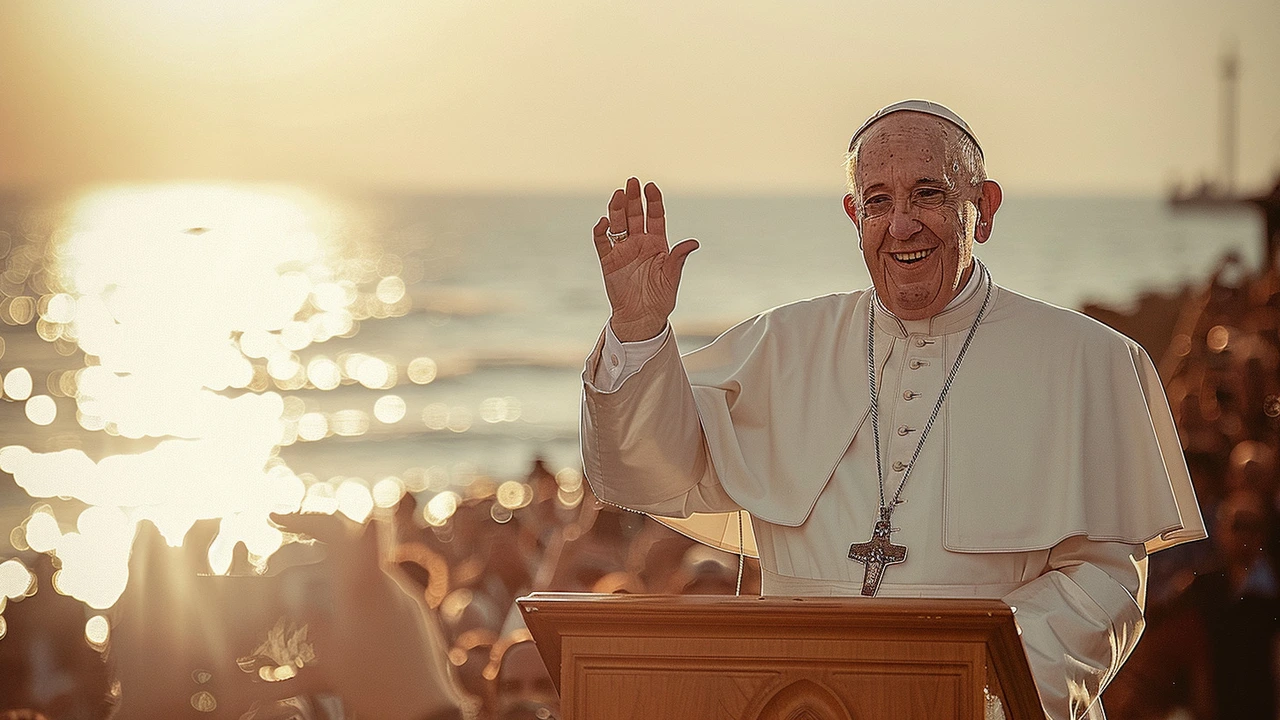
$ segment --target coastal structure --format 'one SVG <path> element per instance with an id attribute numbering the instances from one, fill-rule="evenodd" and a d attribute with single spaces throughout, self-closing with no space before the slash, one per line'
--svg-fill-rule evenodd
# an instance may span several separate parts
<path id="1" fill-rule="evenodd" d="M 1276 175 L 1270 190 L 1253 193 L 1239 193 L 1236 189 L 1236 160 L 1238 156 L 1237 146 L 1239 55 L 1233 43 L 1224 54 L 1221 61 L 1220 168 L 1221 176 L 1216 180 L 1204 180 L 1188 191 L 1177 186 L 1170 195 L 1171 205 L 1176 209 L 1211 210 L 1243 206 L 1255 207 L 1262 215 L 1264 224 L 1263 239 L 1263 270 L 1270 270 L 1277 266 L 1277 252 L 1280 248 L 1280 171 Z"/>

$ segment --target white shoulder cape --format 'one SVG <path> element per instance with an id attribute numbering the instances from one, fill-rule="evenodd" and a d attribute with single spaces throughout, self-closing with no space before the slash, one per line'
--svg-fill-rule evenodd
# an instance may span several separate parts
<path id="1" fill-rule="evenodd" d="M 1161 382 L 1148 355 L 1137 343 L 1085 316 L 993 286 L 991 302 L 938 419 L 930 441 L 945 443 L 944 547 L 956 552 L 1012 552 L 1048 549 L 1069 536 L 1083 535 L 1095 540 L 1145 544 L 1148 553 L 1207 536 Z M 787 526 L 802 525 L 869 412 L 866 354 L 869 291 L 824 296 L 776 308 L 730 329 L 710 345 L 683 357 L 712 462 L 728 496 L 760 520 Z M 749 519 L 730 514 L 657 519 L 693 537 L 729 551 L 756 554 Z M 947 364 L 954 362 L 964 331 L 941 335 Z"/>

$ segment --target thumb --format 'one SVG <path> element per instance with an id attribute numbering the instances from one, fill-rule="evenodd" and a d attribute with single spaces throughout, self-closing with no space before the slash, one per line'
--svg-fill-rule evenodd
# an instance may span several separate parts
<path id="1" fill-rule="evenodd" d="M 670 249 L 667 265 L 673 282 L 678 282 L 681 276 L 684 265 L 688 257 L 692 252 L 700 247 L 699 242 L 695 239 L 690 238 L 682 241 Z"/>

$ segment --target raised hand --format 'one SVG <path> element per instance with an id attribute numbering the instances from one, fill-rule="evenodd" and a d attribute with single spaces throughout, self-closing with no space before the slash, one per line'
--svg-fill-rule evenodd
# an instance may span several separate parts
<path id="1" fill-rule="evenodd" d="M 687 239 L 669 248 L 665 226 L 665 214 L 660 190 L 653 182 L 645 185 L 643 202 L 639 179 L 629 178 L 624 189 L 616 190 L 609 203 L 607 217 L 601 217 L 593 229 L 593 240 L 601 265 L 606 291 L 612 310 L 610 324 L 617 338 L 625 342 L 649 339 L 661 333 L 674 306 L 683 267 L 689 254 L 699 246 L 695 239 Z"/>

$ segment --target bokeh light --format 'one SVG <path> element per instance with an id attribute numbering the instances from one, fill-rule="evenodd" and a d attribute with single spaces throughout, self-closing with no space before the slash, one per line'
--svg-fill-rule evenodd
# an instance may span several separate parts
<path id="1" fill-rule="evenodd" d="M 1230 335 L 1230 331 L 1225 327 L 1221 325 L 1215 325 L 1207 332 L 1206 342 L 1208 349 L 1215 353 L 1224 351 L 1229 343 Z"/>
<path id="2" fill-rule="evenodd" d="M 11 399 L 24 402 L 31 394 L 33 389 L 33 380 L 29 371 L 25 368 L 19 367 L 10 371 L 4 376 L 3 387 L 5 395 Z"/>
<path id="3" fill-rule="evenodd" d="M 472 414 L 467 408 L 459 406 L 450 409 L 448 413 L 446 427 L 451 431 L 457 433 L 462 433 L 467 431 L 471 428 L 472 422 Z"/>
<path id="4" fill-rule="evenodd" d="M 484 399 L 480 406 L 480 416 L 486 422 L 491 424 L 503 422 L 513 422 L 519 419 L 521 412 L 521 404 L 519 400 L 513 397 L 492 397 Z"/>
<path id="5" fill-rule="evenodd" d="M 378 283 L 375 290 L 375 295 L 379 301 L 388 305 L 392 305 L 400 301 L 405 295 L 406 289 L 405 282 L 401 278 L 394 276 L 389 276 L 381 279 Z"/>
<path id="6" fill-rule="evenodd" d="M 361 482 L 355 479 L 350 479 L 342 482 L 334 494 L 338 504 L 338 510 L 352 520 L 363 523 L 373 511 L 374 501 L 368 488 Z"/>
<path id="7" fill-rule="evenodd" d="M 342 372 L 338 365 L 332 360 L 324 356 L 316 356 L 309 361 L 307 368 L 307 374 L 309 381 L 319 390 L 333 390 L 340 385 L 342 378 Z"/>
<path id="8" fill-rule="evenodd" d="M 362 435 L 369 431 L 370 424 L 368 414 L 362 410 L 352 409 L 348 409 L 334 412 L 330 419 L 330 426 L 334 434 L 346 437 L 353 437 Z"/>
<path id="9" fill-rule="evenodd" d="M 32 423 L 41 426 L 47 426 L 53 423 L 57 415 L 57 407 L 53 398 L 47 395 L 37 395 L 29 398 L 25 404 L 25 414 Z"/>
<path id="10" fill-rule="evenodd" d="M 509 510 L 514 510 L 527 506 L 533 499 L 533 490 L 529 485 L 515 481 L 507 481 L 500 484 L 496 492 L 496 500 L 500 506 Z"/>
<path id="11" fill-rule="evenodd" d="M 95 615 L 87 620 L 85 626 L 85 636 L 88 643 L 96 648 L 103 648 L 107 643 L 109 638 L 110 630 L 108 621 L 103 615 Z"/>
<path id="12" fill-rule="evenodd" d="M 177 546 L 197 519 L 219 519 L 219 532 L 208 552 L 214 571 L 224 572 L 235 543 L 244 542 L 256 563 L 280 548 L 284 536 L 269 522 L 268 513 L 295 511 L 304 500 L 323 505 L 323 490 L 315 494 L 275 456 L 278 446 L 298 438 L 317 441 L 330 433 L 328 418 L 268 388 L 336 387 L 342 379 L 336 368 L 304 364 L 296 354 L 318 339 L 355 330 L 348 309 L 359 293 L 349 281 L 333 281 L 313 199 L 260 188 L 184 185 L 103 191 L 81 199 L 49 250 L 48 287 L 26 295 L 14 293 L 0 305 L 0 317 L 11 324 L 36 323 L 36 332 L 63 356 L 83 350 L 86 366 L 75 371 L 55 370 L 47 377 L 48 394 L 32 395 L 34 382 L 27 368 L 9 369 L 2 384 L 6 398 L 25 402 L 26 417 L 39 426 L 57 422 L 59 396 L 72 399 L 79 427 L 129 439 L 155 438 L 149 450 L 91 459 L 77 447 L 40 453 L 15 445 L 0 449 L 0 465 L 30 497 L 70 499 L 86 506 L 66 533 L 50 507 L 36 508 L 16 535 L 31 550 L 56 554 L 59 564 L 57 589 L 100 610 L 112 606 L 127 584 L 129 552 L 140 520 L 154 523 L 169 544 Z"/>
<path id="13" fill-rule="evenodd" d="M 25 524 L 25 542 L 31 550 L 38 552 L 51 552 L 56 548 L 61 537 L 62 533 L 55 518 L 52 513 L 46 509 L 34 511 Z"/>
<path id="14" fill-rule="evenodd" d="M 405 417 L 407 407 L 405 400 L 397 395 L 392 394 L 381 397 L 375 402 L 374 415 L 379 421 L 385 424 L 397 423 Z"/>
<path id="15" fill-rule="evenodd" d="M 322 413 L 316 412 L 311 412 L 303 415 L 298 422 L 298 436 L 302 439 L 308 441 L 315 441 L 323 438 L 329 433 L 329 424 L 327 418 Z"/>
<path id="16" fill-rule="evenodd" d="M 449 408 L 445 403 L 429 403 L 423 410 L 422 415 L 423 422 L 426 427 L 431 430 L 442 430 L 448 426 L 449 418 Z"/>
<path id="17" fill-rule="evenodd" d="M 375 505 L 380 508 L 390 508 L 395 506 L 406 492 L 405 483 L 398 477 L 390 476 L 377 481 L 372 490 L 372 495 Z"/>
<path id="18" fill-rule="evenodd" d="M 75 300 L 71 295 L 64 293 L 58 293 L 49 297 L 44 310 L 41 314 L 42 318 L 51 323 L 71 323 L 75 317 Z"/>
<path id="19" fill-rule="evenodd" d="M 28 595 L 35 577 L 20 560 L 13 558 L 0 563 L 0 596 L 13 600 Z"/>
<path id="20" fill-rule="evenodd" d="M 418 357 L 411 361 L 408 367 L 407 372 L 409 379 L 416 384 L 428 384 L 435 380 L 438 372 L 437 364 L 431 357 Z"/>
<path id="21" fill-rule="evenodd" d="M 452 491 L 443 491 L 434 496 L 424 507 L 423 512 L 424 521 L 429 525 L 436 527 L 443 526 L 453 515 L 456 511 L 461 499 L 459 495 Z"/>

